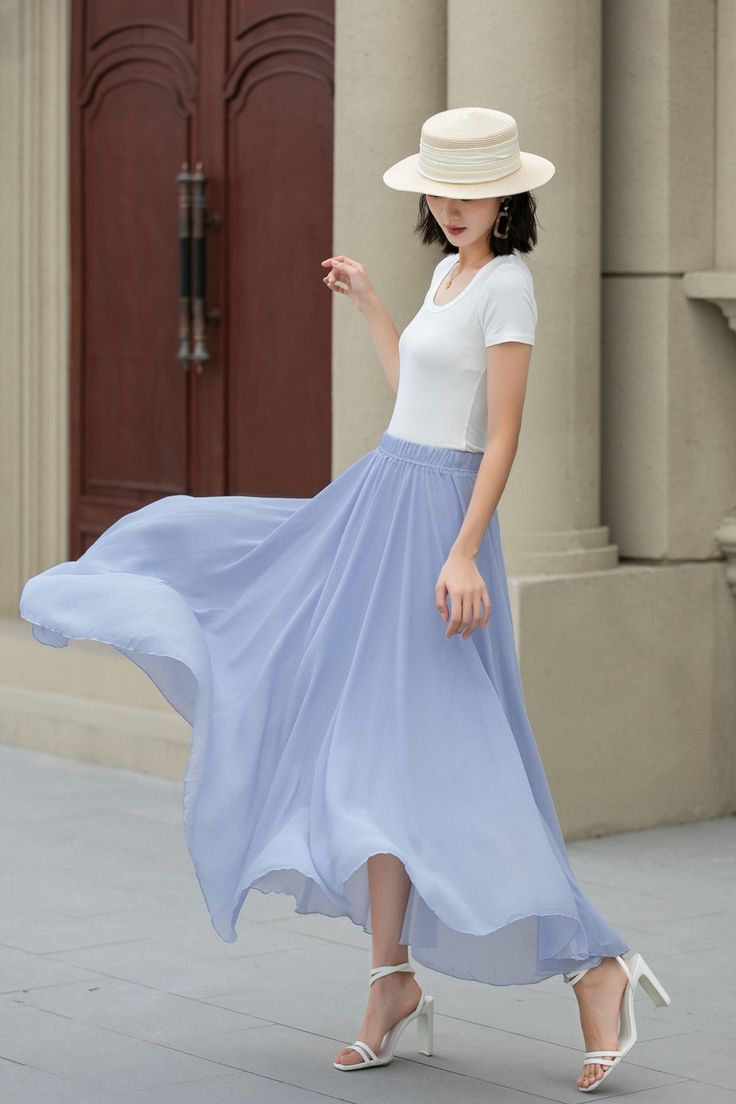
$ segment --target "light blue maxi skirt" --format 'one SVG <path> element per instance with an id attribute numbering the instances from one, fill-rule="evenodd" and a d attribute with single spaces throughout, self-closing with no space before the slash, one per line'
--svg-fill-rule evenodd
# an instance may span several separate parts
<path id="1" fill-rule="evenodd" d="M 140 667 L 194 730 L 183 785 L 183 819 L 187 844 L 215 931 L 226 943 L 236 940 L 236 922 L 250 889 L 293 895 L 296 913 L 347 917 L 371 933 L 367 859 L 374 853 L 391 853 L 402 859 L 412 883 L 401 936 L 417 962 L 435 971 L 496 985 L 533 983 L 630 950 L 581 891 L 572 872 L 547 781 L 526 713 L 518 667 L 498 518 L 493 515 L 476 560 L 492 598 L 489 624 L 468 636 L 445 637 L 447 625 L 436 608 L 435 584 L 464 518 L 482 454 L 417 443 L 383 432 L 379 443 L 312 498 L 172 495 L 117 519 L 79 559 L 52 567 L 25 582 L 19 608 L 40 643 L 64 647 L 70 638 L 108 642 Z"/>

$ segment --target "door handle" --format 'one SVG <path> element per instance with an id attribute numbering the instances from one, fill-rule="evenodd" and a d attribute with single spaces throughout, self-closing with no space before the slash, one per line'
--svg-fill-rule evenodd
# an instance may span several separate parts
<path id="1" fill-rule="evenodd" d="M 190 346 L 191 334 L 190 314 L 191 308 L 190 298 L 191 280 L 191 249 L 190 238 L 191 176 L 188 163 L 183 161 L 181 171 L 177 176 L 179 257 L 179 318 L 178 329 L 179 343 L 177 358 L 182 368 L 188 372 L 191 356 Z"/>
<path id="2" fill-rule="evenodd" d="M 194 363 L 197 373 L 201 373 L 210 357 L 207 344 L 207 322 L 217 323 L 220 319 L 219 308 L 207 309 L 207 228 L 220 229 L 221 217 L 216 213 L 208 215 L 205 191 L 207 180 L 202 161 L 197 161 L 194 173 L 185 161 L 176 179 L 178 184 L 180 289 L 179 294 L 179 346 L 177 358 L 184 370 L 189 370 L 190 364 Z"/>
<path id="3" fill-rule="evenodd" d="M 208 358 L 205 306 L 207 277 L 206 201 L 205 190 L 207 179 L 203 167 L 203 163 L 199 161 L 191 178 L 193 186 L 192 219 L 194 264 L 194 292 L 192 304 L 194 348 L 190 358 L 195 365 L 197 373 L 201 373 Z"/>

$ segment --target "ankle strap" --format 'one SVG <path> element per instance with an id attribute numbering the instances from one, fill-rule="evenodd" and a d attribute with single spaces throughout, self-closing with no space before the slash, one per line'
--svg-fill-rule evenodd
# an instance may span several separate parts
<path id="1" fill-rule="evenodd" d="M 370 970 L 370 980 L 369 984 L 371 985 L 381 977 L 394 972 L 409 972 L 413 974 L 414 970 L 409 961 L 400 964 L 375 967 Z"/>

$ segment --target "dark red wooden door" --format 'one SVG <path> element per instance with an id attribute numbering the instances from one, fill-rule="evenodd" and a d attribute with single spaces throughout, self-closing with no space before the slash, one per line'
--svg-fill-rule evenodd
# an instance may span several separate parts
<path id="1" fill-rule="evenodd" d="M 334 0 L 309 0 L 296 6 L 277 0 L 73 0 L 71 156 L 71 557 L 77 557 L 114 519 L 154 498 L 174 493 L 309 496 L 330 480 L 331 398 L 330 340 L 331 296 L 324 291 L 320 260 L 332 252 L 332 195 Z M 176 178 L 185 162 L 192 169 L 200 162 L 205 178 L 205 341 L 208 357 L 200 372 L 179 362 L 179 227 Z"/>

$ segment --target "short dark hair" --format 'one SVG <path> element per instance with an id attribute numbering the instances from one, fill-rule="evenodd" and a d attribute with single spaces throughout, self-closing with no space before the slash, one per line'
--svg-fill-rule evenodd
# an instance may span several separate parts
<path id="1" fill-rule="evenodd" d="M 522 253 L 529 253 L 537 243 L 536 201 L 530 190 L 505 197 L 508 201 L 508 210 L 510 218 L 509 234 L 507 238 L 499 238 L 494 235 L 492 226 L 487 235 L 488 248 L 495 256 L 513 253 L 515 249 Z M 443 254 L 458 253 L 458 247 L 450 243 L 428 207 L 425 194 L 420 194 L 418 217 L 414 232 L 419 235 L 422 244 L 441 243 Z"/>

